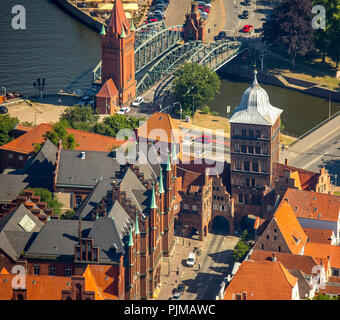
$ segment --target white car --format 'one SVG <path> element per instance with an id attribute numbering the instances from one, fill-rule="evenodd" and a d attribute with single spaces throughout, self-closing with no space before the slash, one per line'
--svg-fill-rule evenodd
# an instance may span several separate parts
<path id="1" fill-rule="evenodd" d="M 132 104 L 133 107 L 137 107 L 141 105 L 143 103 L 144 99 L 143 97 L 137 97 L 133 103 Z"/>
<path id="2" fill-rule="evenodd" d="M 124 114 L 122 115 L 129 113 L 130 112 L 130 108 L 128 107 L 124 107 L 120 109 L 117 113 L 118 114 Z"/>
<path id="3" fill-rule="evenodd" d="M 189 254 L 186 262 L 187 266 L 192 267 L 195 265 L 196 258 L 195 253 L 190 252 Z"/>

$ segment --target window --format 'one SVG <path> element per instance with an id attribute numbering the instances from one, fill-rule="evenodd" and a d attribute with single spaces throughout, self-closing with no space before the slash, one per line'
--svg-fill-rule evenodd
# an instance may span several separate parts
<path id="1" fill-rule="evenodd" d="M 189 209 L 189 205 L 185 203 L 184 202 L 183 208 L 184 206 L 184 209 L 188 210 Z"/>
<path id="2" fill-rule="evenodd" d="M 235 145 L 235 152 L 239 152 L 240 150 L 240 146 L 237 142 Z"/>
<path id="3" fill-rule="evenodd" d="M 277 240 L 277 236 L 274 236 L 274 240 Z"/>
<path id="4" fill-rule="evenodd" d="M 67 277 L 71 277 L 72 275 L 72 268 L 70 266 L 66 266 L 65 269 L 65 276 Z"/>
<path id="5" fill-rule="evenodd" d="M 263 133 L 264 138 L 268 138 L 268 134 L 267 130 L 264 130 Z"/>
<path id="6" fill-rule="evenodd" d="M 281 252 L 281 248 L 282 247 L 278 246 L 278 252 Z"/>
<path id="7" fill-rule="evenodd" d="M 9 159 L 13 159 L 13 154 L 11 153 L 9 153 L 8 156 Z"/>
<path id="8" fill-rule="evenodd" d="M 338 277 L 339 275 L 339 270 L 333 270 L 333 276 L 334 276 Z"/>
<path id="9" fill-rule="evenodd" d="M 268 155 L 268 147 L 265 143 L 263 146 L 263 154 Z"/>
<path id="10" fill-rule="evenodd" d="M 261 196 L 257 196 L 257 205 L 262 205 L 262 197 Z"/>
<path id="11" fill-rule="evenodd" d="M 245 161 L 244 164 L 244 170 L 246 171 L 250 171 L 250 163 L 247 161 Z"/>
<path id="12" fill-rule="evenodd" d="M 242 164 L 241 160 L 236 160 L 235 169 L 238 170 L 242 170 Z"/>
<path id="13" fill-rule="evenodd" d="M 238 201 L 239 203 L 243 203 L 243 194 L 238 194 Z"/>
<path id="14" fill-rule="evenodd" d="M 254 133 L 252 129 L 250 129 L 249 132 L 249 136 L 252 137 L 254 136 Z"/>
<path id="15" fill-rule="evenodd" d="M 250 185 L 250 179 L 248 178 L 246 178 L 246 186 L 249 187 Z"/>
<path id="16" fill-rule="evenodd" d="M 193 211 L 197 211 L 197 206 L 195 205 L 193 205 L 192 208 Z"/>
<path id="17" fill-rule="evenodd" d="M 260 130 L 256 130 L 256 138 L 260 138 L 261 132 L 260 134 Z"/>
<path id="18" fill-rule="evenodd" d="M 49 276 L 55 276 L 56 274 L 56 266 L 55 265 L 51 265 L 48 267 L 49 271 Z"/>
<path id="19" fill-rule="evenodd" d="M 243 153 L 247 153 L 247 146 L 246 145 L 242 145 L 241 148 L 241 152 Z"/>
<path id="20" fill-rule="evenodd" d="M 23 161 L 23 156 L 19 155 L 18 158 L 20 161 Z"/>
<path id="21" fill-rule="evenodd" d="M 266 239 L 269 240 L 270 238 L 269 234 L 268 236 L 267 234 Z"/>
<path id="22" fill-rule="evenodd" d="M 255 179 L 252 179 L 252 187 L 255 187 Z"/>
<path id="23" fill-rule="evenodd" d="M 256 146 L 255 149 L 255 153 L 257 154 L 261 154 L 261 150 L 260 146 Z"/>
<path id="24" fill-rule="evenodd" d="M 248 151 L 250 154 L 254 154 L 254 148 L 251 144 L 249 147 L 248 145 Z"/>
<path id="25" fill-rule="evenodd" d="M 246 133 L 246 129 L 242 129 L 242 136 L 246 137 L 244 136 L 248 135 Z"/>
<path id="26" fill-rule="evenodd" d="M 33 274 L 36 275 L 40 275 L 40 265 L 33 265 Z"/>
<path id="27" fill-rule="evenodd" d="M 80 195 L 76 195 L 75 197 L 76 203 L 77 208 L 81 203 L 82 201 L 82 197 Z"/>
<path id="28" fill-rule="evenodd" d="M 258 163 L 256 162 L 252 162 L 252 171 L 257 172 L 258 172 Z"/>
<path id="29" fill-rule="evenodd" d="M 261 172 L 265 172 L 264 173 L 268 171 L 267 166 L 267 162 L 265 161 L 261 161 Z"/>
<path id="30" fill-rule="evenodd" d="M 244 203 L 247 204 L 249 203 L 249 199 L 248 194 L 245 194 L 244 197 Z"/>

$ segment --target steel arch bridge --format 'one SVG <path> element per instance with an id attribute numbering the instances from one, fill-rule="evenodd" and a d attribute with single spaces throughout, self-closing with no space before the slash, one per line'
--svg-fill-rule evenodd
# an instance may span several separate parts
<path id="1" fill-rule="evenodd" d="M 157 82 L 163 78 L 171 74 L 182 64 L 186 62 L 194 62 L 206 66 L 211 70 L 216 71 L 246 49 L 243 46 L 241 42 L 235 41 L 222 41 L 214 43 L 203 43 L 199 41 L 192 41 L 187 43 L 178 45 L 165 53 L 143 76 L 138 82 L 136 89 L 137 91 L 137 95 L 140 95 Z M 167 81 L 167 86 L 172 82 L 173 78 L 172 78 Z"/>
<path id="2" fill-rule="evenodd" d="M 164 27 L 164 23 L 157 22 L 146 25 L 144 25 L 135 31 L 135 72 L 136 74 L 144 68 L 156 60 L 165 52 L 175 46 L 182 40 L 182 32 L 183 26 L 179 25 L 167 28 Z M 101 73 L 102 61 L 100 61 L 93 71 L 93 83 L 101 83 Z"/>

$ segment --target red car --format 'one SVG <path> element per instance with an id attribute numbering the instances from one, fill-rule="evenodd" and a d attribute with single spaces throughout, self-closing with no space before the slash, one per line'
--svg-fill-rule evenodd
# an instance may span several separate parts
<path id="1" fill-rule="evenodd" d="M 208 13 L 210 12 L 210 8 L 206 7 L 201 10 Z"/>
<path id="2" fill-rule="evenodd" d="M 251 25 L 245 25 L 242 30 L 242 32 L 246 33 L 250 32 L 253 28 L 253 26 Z"/>
<path id="3" fill-rule="evenodd" d="M 196 143 L 197 142 L 206 144 L 207 143 L 212 143 L 213 141 L 210 136 L 204 135 L 200 136 L 199 136 L 195 138 Z"/>

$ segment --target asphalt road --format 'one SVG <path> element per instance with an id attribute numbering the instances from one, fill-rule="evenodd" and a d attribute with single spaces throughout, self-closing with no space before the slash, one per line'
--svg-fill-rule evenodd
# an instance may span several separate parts
<path id="1" fill-rule="evenodd" d="M 271 7 L 268 1 L 260 1 L 252 0 L 250 6 L 243 6 L 243 0 L 223 0 L 226 12 L 226 19 L 225 23 L 224 30 L 227 31 L 227 36 L 244 37 L 249 37 L 250 34 L 243 33 L 241 30 L 245 24 L 254 25 L 254 30 L 261 28 L 266 16 L 270 11 Z M 246 19 L 241 18 L 243 10 L 248 10 L 250 16 Z M 253 31 L 250 36 L 257 34 Z"/>
<path id="2" fill-rule="evenodd" d="M 337 174 L 337 178 L 336 185 L 339 186 L 340 184 L 340 134 L 339 129 L 331 134 L 324 138 L 324 139 L 298 154 L 293 158 L 289 162 L 290 165 L 302 168 L 311 171 L 318 172 L 320 168 L 324 165 L 331 175 L 333 184 L 335 181 L 335 174 Z"/>
<path id="3" fill-rule="evenodd" d="M 188 287 L 182 297 L 183 300 L 215 300 L 223 280 L 232 269 L 233 265 L 233 260 L 231 254 L 235 246 L 239 239 L 236 237 L 210 233 L 208 236 L 209 243 L 206 250 L 202 254 L 198 262 L 201 266 L 200 270 L 198 271 L 196 266 L 196 275 L 192 275 L 193 271 L 189 269 L 185 273 L 182 282 Z"/>

